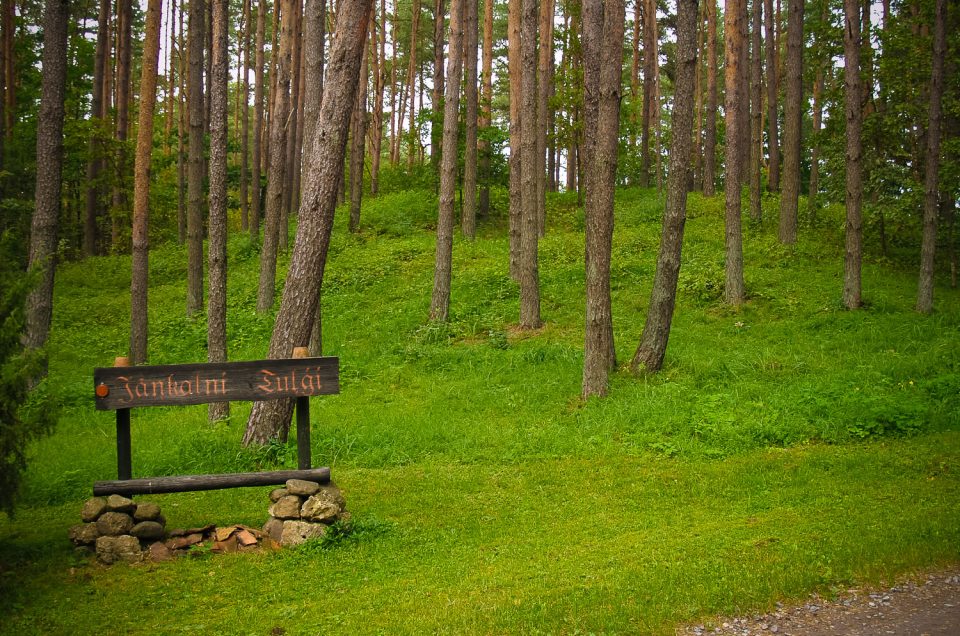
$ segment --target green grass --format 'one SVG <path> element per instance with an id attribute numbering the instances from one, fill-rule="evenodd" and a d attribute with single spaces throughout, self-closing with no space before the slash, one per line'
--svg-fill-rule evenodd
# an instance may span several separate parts
<path id="1" fill-rule="evenodd" d="M 842 235 L 838 210 L 824 210 L 822 226 L 803 229 L 799 245 L 785 249 L 767 227 L 744 227 L 748 304 L 737 312 L 722 306 L 723 266 L 722 200 L 691 196 L 676 317 L 663 373 L 637 378 L 618 370 L 607 399 L 579 400 L 583 329 L 583 215 L 569 195 L 550 198 L 550 229 L 540 246 L 543 329 L 529 335 L 516 330 L 518 289 L 507 273 L 507 242 L 501 216 L 481 225 L 476 243 L 455 239 L 451 321 L 444 326 L 426 323 L 432 279 L 436 196 L 409 190 L 366 202 L 360 235 L 348 235 L 340 214 L 324 285 L 324 354 L 340 356 L 342 394 L 312 400 L 314 458 L 331 466 L 357 522 L 351 535 L 274 555 L 203 556 L 155 566 L 99 568 L 73 555 L 65 536 L 94 480 L 111 478 L 115 471 L 113 417 L 92 408 L 92 367 L 109 365 L 127 349 L 129 260 L 113 256 L 65 266 L 58 272 L 49 384 L 65 405 L 55 434 L 33 446 L 23 505 L 15 521 L 0 520 L 0 633 L 19 633 L 145 633 L 290 633 L 551 632 L 669 633 L 676 623 L 714 614 L 765 609 L 777 601 L 960 560 L 960 294 L 938 287 L 933 316 L 914 313 L 916 274 L 910 266 L 868 256 L 864 268 L 864 311 L 841 309 Z M 209 425 L 204 407 L 141 409 L 133 414 L 134 475 L 181 474 L 294 467 L 295 452 L 290 444 L 242 451 L 239 442 L 249 405 L 235 402 L 230 422 Z M 661 202 L 650 191 L 626 190 L 618 193 L 612 288 L 618 359 L 628 363 L 642 329 L 659 240 Z M 150 362 L 193 362 L 205 359 L 205 322 L 184 317 L 185 252 L 167 244 L 151 253 Z M 228 315 L 230 359 L 264 357 L 273 317 L 254 315 L 258 249 L 237 231 L 231 240 Z M 156 496 L 173 525 L 264 523 L 267 488 Z M 768 200 L 765 214 L 774 219 L 777 202 Z"/>

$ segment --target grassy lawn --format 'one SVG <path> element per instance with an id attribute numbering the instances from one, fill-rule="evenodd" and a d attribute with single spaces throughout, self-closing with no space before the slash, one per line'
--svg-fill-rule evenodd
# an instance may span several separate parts
<path id="1" fill-rule="evenodd" d="M 960 560 L 960 293 L 938 286 L 933 316 L 914 313 L 916 274 L 911 265 L 869 254 L 864 267 L 865 310 L 849 313 L 841 308 L 842 230 L 837 210 L 825 210 L 817 228 L 803 228 L 796 248 L 781 247 L 770 227 L 744 228 L 748 304 L 738 312 L 722 306 L 723 255 L 722 200 L 691 197 L 676 317 L 663 373 L 638 379 L 618 370 L 607 398 L 582 403 L 583 218 L 569 196 L 550 199 L 551 228 L 540 246 L 543 329 L 531 335 L 516 330 L 518 286 L 507 275 L 507 240 L 498 219 L 481 226 L 477 242 L 455 241 L 451 321 L 444 326 L 426 323 L 432 277 L 435 198 L 426 192 L 384 195 L 364 205 L 363 233 L 352 237 L 338 224 L 324 287 L 324 353 L 341 358 L 342 394 L 312 400 L 314 461 L 331 466 L 355 519 L 351 535 L 271 554 L 213 556 L 204 552 L 171 563 L 103 568 L 76 554 L 65 537 L 94 481 L 115 475 L 113 414 L 93 411 L 91 370 L 126 352 L 130 260 L 112 256 L 64 266 L 58 274 L 49 386 L 64 405 L 56 433 L 33 447 L 22 507 L 14 521 L 0 518 L 0 633 L 285 633 L 547 632 L 670 633 L 677 623 L 715 614 L 768 609 L 774 603 Z M 209 425 L 204 407 L 142 409 L 133 413 L 134 477 L 295 467 L 293 443 L 243 451 L 238 444 L 250 405 L 234 403 L 231 421 Z M 618 195 L 612 283 L 618 359 L 628 362 L 639 339 L 652 280 L 662 204 L 651 191 L 626 190 Z M 184 363 L 205 360 L 205 321 L 184 318 L 185 253 L 174 245 L 151 253 L 150 363 Z M 228 329 L 231 360 L 254 359 L 265 355 L 273 317 L 254 315 L 258 250 L 236 232 L 230 246 Z M 265 522 L 268 488 L 156 496 L 172 526 Z"/>

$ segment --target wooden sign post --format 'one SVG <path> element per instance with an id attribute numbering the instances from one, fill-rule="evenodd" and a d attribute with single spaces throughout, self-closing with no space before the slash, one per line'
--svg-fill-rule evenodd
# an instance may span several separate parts
<path id="1" fill-rule="evenodd" d="M 243 486 L 280 484 L 291 478 L 329 481 L 329 468 L 311 469 L 309 396 L 339 393 L 339 360 L 335 357 L 308 357 L 306 347 L 297 347 L 291 359 L 176 365 L 141 366 L 130 367 L 127 357 L 117 357 L 114 367 L 94 369 L 95 403 L 97 410 L 116 410 L 118 481 L 95 482 L 93 494 L 138 494 L 213 489 Z M 266 472 L 132 479 L 130 409 L 135 407 L 188 405 L 241 400 L 257 400 L 296 398 L 298 470 Z"/>

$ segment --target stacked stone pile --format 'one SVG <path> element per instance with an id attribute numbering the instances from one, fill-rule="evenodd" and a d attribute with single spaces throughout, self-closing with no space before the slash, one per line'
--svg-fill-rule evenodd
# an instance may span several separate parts
<path id="1" fill-rule="evenodd" d="M 95 550 L 99 560 L 107 565 L 120 561 L 133 562 L 140 561 L 147 546 L 164 538 L 166 521 L 157 504 L 145 502 L 138 504 L 128 498 L 118 495 L 111 495 L 105 498 L 95 497 L 86 501 L 80 513 L 83 523 L 70 528 L 70 538 L 76 545 Z"/>
<path id="2" fill-rule="evenodd" d="M 293 479 L 287 481 L 284 488 L 277 488 L 270 493 L 271 505 L 269 509 L 270 518 L 263 528 L 264 533 L 283 546 L 297 545 L 307 540 L 324 536 L 330 525 L 338 521 L 347 521 L 350 513 L 345 510 L 345 501 L 339 488 L 332 481 L 328 486 L 309 481 Z"/>

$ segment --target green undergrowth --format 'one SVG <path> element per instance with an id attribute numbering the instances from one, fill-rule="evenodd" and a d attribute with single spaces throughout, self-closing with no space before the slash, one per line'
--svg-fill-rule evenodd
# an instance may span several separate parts
<path id="1" fill-rule="evenodd" d="M 549 197 L 547 235 L 539 242 L 543 328 L 530 334 L 517 329 L 518 286 L 509 276 L 504 192 L 494 191 L 494 215 L 480 223 L 476 242 L 455 237 L 450 319 L 445 325 L 427 322 L 433 273 L 437 197 L 429 190 L 406 190 L 366 200 L 359 234 L 346 233 L 344 209 L 339 212 L 323 289 L 324 354 L 340 356 L 341 394 L 311 400 L 313 456 L 344 486 L 356 520 L 322 544 L 269 556 L 192 559 L 158 567 L 68 570 L 70 553 L 64 537 L 93 481 L 115 475 L 113 414 L 93 411 L 92 372 L 128 350 L 129 259 L 111 256 L 65 265 L 58 272 L 48 385 L 64 406 L 55 435 L 34 445 L 18 520 L 0 523 L 0 587 L 18 632 L 59 632 L 81 617 L 109 632 L 232 633 L 231 624 L 251 625 L 249 633 L 341 631 L 362 632 L 664 631 L 675 621 L 770 604 L 780 598 L 956 559 L 960 433 L 960 294 L 939 286 L 933 315 L 915 314 L 916 271 L 868 252 L 863 270 L 865 308 L 854 312 L 842 309 L 842 210 L 821 209 L 816 227 L 803 227 L 796 247 L 777 243 L 774 222 L 743 225 L 748 303 L 737 311 L 724 306 L 723 198 L 690 197 L 676 315 L 663 372 L 636 378 L 626 370 L 643 327 L 659 242 L 662 202 L 651 190 L 618 192 L 611 281 L 618 367 L 606 398 L 581 401 L 584 286 L 583 212 L 572 194 Z M 135 410 L 132 427 L 134 476 L 295 468 L 295 445 L 276 442 L 258 449 L 239 448 L 249 404 L 233 403 L 229 421 L 208 424 L 205 406 Z M 206 320 L 185 317 L 185 249 L 168 243 L 150 254 L 150 363 L 185 363 L 205 360 Z M 230 360 L 265 357 L 274 314 L 255 314 L 259 248 L 237 230 L 229 241 L 228 334 Z M 169 517 L 184 524 L 263 522 L 263 497 L 241 490 L 160 497 Z M 163 623 L 148 603 L 178 593 L 176 624 Z M 87 603 L 109 607 L 119 623 L 98 623 Z M 776 199 L 764 199 L 766 219 L 776 219 Z M 317 587 L 338 592 L 326 601 L 308 592 Z M 9 580 L 30 574 L 31 584 L 19 591 Z M 289 255 L 281 255 L 278 296 Z M 48 617 L 41 609 L 52 602 L 62 608 Z"/>

